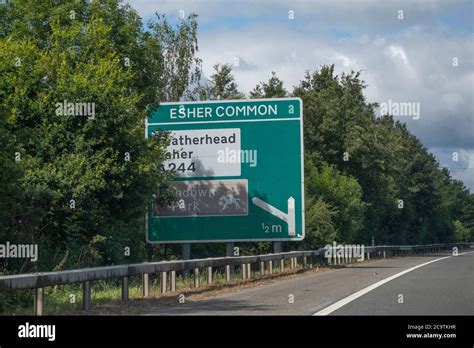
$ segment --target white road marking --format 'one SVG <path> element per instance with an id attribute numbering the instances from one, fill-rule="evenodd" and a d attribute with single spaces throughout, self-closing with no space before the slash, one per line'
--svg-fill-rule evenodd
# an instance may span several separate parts
<path id="1" fill-rule="evenodd" d="M 323 316 L 328 315 L 344 306 L 349 303 L 369 292 L 397 278 L 414 270 L 435 262 L 445 259 L 453 257 L 453 255 L 449 255 L 451 256 L 442 257 L 410 268 L 399 273 L 384 279 L 367 287 L 356 292 L 347 297 L 342 299 L 327 307 L 313 314 L 315 316 Z M 458 256 L 466 254 L 472 252 L 466 252 L 464 253 L 459 253 Z"/>

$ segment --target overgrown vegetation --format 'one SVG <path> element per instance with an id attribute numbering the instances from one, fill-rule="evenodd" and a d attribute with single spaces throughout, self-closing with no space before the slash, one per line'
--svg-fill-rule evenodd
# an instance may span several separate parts
<path id="1" fill-rule="evenodd" d="M 146 28 L 134 9 L 115 0 L 57 2 L 53 1 L 18 0 L 0 8 L 0 194 L 0 242 L 31 243 L 40 245 L 39 262 L 10 259 L 1 260 L 0 273 L 7 274 L 181 258 L 180 245 L 150 247 L 144 239 L 144 210 L 150 195 L 163 186 L 168 178 L 156 169 L 164 158 L 167 137 L 145 140 L 143 123 L 148 111 L 164 101 L 243 98 L 229 64 L 217 64 L 208 82 L 202 79 L 201 61 L 198 57 L 197 16 L 193 14 L 172 26 L 158 13 Z M 378 244 L 450 242 L 471 240 L 474 232 L 474 197 L 461 182 L 453 179 L 447 169 L 439 169 L 437 161 L 407 129 L 405 125 L 389 116 L 375 117 L 376 104 L 368 103 L 364 96 L 365 85 L 358 71 L 337 76 L 333 66 L 324 66 L 307 73 L 290 93 L 274 72 L 267 82 L 258 82 L 248 98 L 300 97 L 303 101 L 304 114 L 306 205 L 306 239 L 300 243 L 285 243 L 284 249 L 310 249 L 332 241 L 370 243 L 373 237 Z M 67 116 L 58 112 L 58 104 L 67 102 L 95 103 L 95 117 Z M 225 246 L 221 244 L 193 245 L 192 253 L 194 257 L 225 255 Z M 271 243 L 240 243 L 240 255 L 269 252 Z"/>

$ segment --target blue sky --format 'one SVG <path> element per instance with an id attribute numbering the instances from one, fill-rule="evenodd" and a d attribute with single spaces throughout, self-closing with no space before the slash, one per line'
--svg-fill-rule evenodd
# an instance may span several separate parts
<path id="1" fill-rule="evenodd" d="M 240 64 L 233 70 L 241 91 L 248 93 L 259 81 L 266 81 L 274 70 L 285 83 L 285 87 L 291 91 L 307 70 L 313 71 L 323 64 L 335 64 L 337 72 L 362 71 L 362 77 L 368 85 L 366 92 L 367 99 L 372 102 L 419 103 L 421 116 L 416 120 L 408 115 L 396 117 L 406 122 L 409 128 L 439 160 L 441 165 L 451 168 L 453 177 L 460 179 L 474 191 L 474 2 L 469 0 L 417 0 L 384 0 L 287 0 L 260 1 L 240 0 L 188 0 L 184 1 L 144 0 L 128 0 L 146 22 L 155 12 L 164 13 L 171 22 L 177 22 L 181 9 L 187 15 L 193 12 L 199 14 L 199 55 L 203 60 L 203 71 L 208 77 L 216 63 L 233 63 L 237 57 Z M 457 153 L 458 161 L 453 161 L 453 153 Z M 453 59 L 457 59 L 458 65 L 453 67 Z"/>

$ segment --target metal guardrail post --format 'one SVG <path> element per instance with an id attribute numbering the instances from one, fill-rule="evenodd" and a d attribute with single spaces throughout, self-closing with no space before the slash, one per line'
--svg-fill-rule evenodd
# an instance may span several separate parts
<path id="1" fill-rule="evenodd" d="M 149 275 L 148 273 L 144 273 L 142 276 L 142 289 L 143 297 L 147 298 L 148 296 L 149 298 L 149 284 L 150 286 L 149 279 Z"/>
<path id="2" fill-rule="evenodd" d="M 122 280 L 122 301 L 127 301 L 129 298 L 129 278 L 127 277 L 123 277 Z"/>
<path id="3" fill-rule="evenodd" d="M 271 261 L 268 261 L 268 271 L 270 275 L 273 273 L 273 261 L 269 260 Z"/>
<path id="4" fill-rule="evenodd" d="M 260 263 L 260 275 L 263 276 L 265 275 L 265 264 L 262 260 Z"/>
<path id="5" fill-rule="evenodd" d="M 199 268 L 195 268 L 194 271 L 194 286 L 195 288 L 199 288 Z"/>
<path id="6" fill-rule="evenodd" d="M 171 271 L 170 274 L 170 290 L 171 292 L 175 292 L 176 290 L 176 271 Z"/>
<path id="7" fill-rule="evenodd" d="M 247 274 L 247 279 L 251 279 L 251 263 L 248 263 L 247 266 L 247 271 L 246 276 Z"/>
<path id="8" fill-rule="evenodd" d="M 246 280 L 246 276 L 247 268 L 245 263 L 241 264 L 241 272 L 242 280 Z"/>
<path id="9" fill-rule="evenodd" d="M 91 306 L 91 282 L 89 281 L 85 281 L 83 284 L 83 293 L 82 306 L 83 310 L 90 310 Z"/>
<path id="10" fill-rule="evenodd" d="M 280 265 L 280 271 L 283 273 L 285 270 L 284 259 L 282 259 L 279 261 Z"/>
<path id="11" fill-rule="evenodd" d="M 230 281 L 231 270 L 230 265 L 226 265 L 225 268 L 225 281 L 228 282 Z"/>
<path id="12" fill-rule="evenodd" d="M 34 315 L 38 316 L 42 316 L 43 314 L 43 308 L 44 292 L 43 288 L 37 288 L 35 289 L 34 302 Z"/>
<path id="13" fill-rule="evenodd" d="M 303 269 L 306 269 L 308 264 L 307 261 L 307 257 L 305 256 L 303 256 Z"/>
<path id="14" fill-rule="evenodd" d="M 161 293 L 166 293 L 167 289 L 167 272 L 160 272 L 160 287 Z"/>
<path id="15" fill-rule="evenodd" d="M 207 284 L 210 285 L 212 284 L 213 280 L 213 269 L 212 267 L 208 267 L 207 270 Z"/>

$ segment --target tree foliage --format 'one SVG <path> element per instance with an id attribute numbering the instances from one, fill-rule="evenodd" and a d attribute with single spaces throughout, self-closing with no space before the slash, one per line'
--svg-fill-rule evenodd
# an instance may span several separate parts
<path id="1" fill-rule="evenodd" d="M 288 92 L 286 90 L 283 86 L 283 81 L 277 77 L 276 72 L 272 72 L 272 75 L 268 81 L 269 82 L 262 82 L 256 85 L 256 86 L 250 93 L 250 98 L 256 99 L 261 98 L 283 98 L 288 96 Z"/>
<path id="2" fill-rule="evenodd" d="M 211 76 L 207 84 L 201 85 L 198 88 L 198 92 L 199 100 L 213 100 L 236 99 L 241 99 L 245 97 L 245 95 L 239 91 L 235 78 L 232 73 L 232 66 L 229 64 L 216 64 L 214 67 L 214 72 Z"/>
<path id="3" fill-rule="evenodd" d="M 306 177 L 307 193 L 320 197 L 338 210 L 343 199 L 360 197 L 361 201 L 348 199 L 359 209 L 337 217 L 334 223 L 341 241 L 357 241 L 369 244 L 373 236 L 378 243 L 425 243 L 454 241 L 455 237 L 454 220 L 462 218 L 465 225 L 472 229 L 473 213 L 472 196 L 462 183 L 452 179 L 448 170 L 439 170 L 439 164 L 435 158 L 407 128 L 405 124 L 395 120 L 389 115 L 375 117 L 376 104 L 367 102 L 363 93 L 366 86 L 358 72 L 336 76 L 333 66 L 324 66 L 319 70 L 307 74 L 294 90 L 293 95 L 302 98 L 304 109 L 304 137 L 306 157 L 306 171 L 313 166 L 318 169 Z M 348 187 L 339 186 L 347 180 L 356 180 Z M 349 195 L 351 188 L 362 195 Z M 361 220 L 361 211 L 365 212 Z"/>
<path id="4" fill-rule="evenodd" d="M 153 193 L 166 191 L 166 182 L 171 179 L 157 169 L 165 156 L 167 136 L 144 140 L 144 122 L 148 111 L 164 101 L 234 99 L 243 98 L 229 64 L 216 64 L 208 83 L 203 85 L 201 61 L 198 57 L 197 17 L 193 14 L 171 26 L 164 16 L 157 14 L 144 31 L 142 20 L 131 7 L 116 0 L 78 1 L 18 0 L 0 7 L 0 240 L 18 243 L 35 243 L 40 245 L 40 261 L 34 264 L 15 260 L 3 260 L 2 272 L 21 272 L 140 261 L 152 258 L 181 258 L 179 246 L 152 248 L 146 245 L 144 234 L 144 213 L 147 202 Z M 306 209 L 306 240 L 299 244 L 287 243 L 286 248 L 313 248 L 332 241 L 367 243 L 374 237 L 377 244 L 446 242 L 471 239 L 474 232 L 474 197 L 460 181 L 454 180 L 404 124 L 387 115 L 375 117 L 376 104 L 367 102 L 364 94 L 365 84 L 358 71 L 336 76 L 334 66 L 324 66 L 313 72 L 308 72 L 290 94 L 303 100 L 304 122 Z M 273 71 L 268 81 L 259 83 L 250 93 L 251 98 L 280 98 L 290 95 Z M 206 244 L 192 250 L 195 257 L 223 254 L 223 245 Z M 241 248 L 241 255 L 269 251 L 269 243 L 252 243 Z M 69 113 L 69 103 L 86 105 L 93 114 Z"/>
<path id="5" fill-rule="evenodd" d="M 357 241 L 359 232 L 363 229 L 364 222 L 365 204 L 362 200 L 362 189 L 356 179 L 350 176 L 344 175 L 333 166 L 325 164 L 318 170 L 313 163 L 309 162 L 306 169 L 308 173 L 305 178 L 306 186 L 306 195 L 321 200 L 333 208 L 332 224 L 336 232 L 336 240 L 351 242 Z M 310 200 L 308 212 L 311 213 L 312 209 Z M 306 224 L 311 228 L 311 219 L 309 219 Z M 316 218 L 315 222 L 319 221 Z"/>
<path id="6" fill-rule="evenodd" d="M 306 250 L 311 249 L 315 249 L 339 239 L 337 237 L 337 231 L 335 222 L 338 212 L 321 197 L 315 198 L 308 195 L 305 201 L 306 210 L 305 213 L 305 238 L 300 248 Z"/>
<path id="7" fill-rule="evenodd" d="M 22 270 L 71 268 L 75 266 L 121 263 L 147 258 L 144 240 L 144 215 L 146 203 L 154 191 L 166 181 L 165 174 L 156 169 L 164 157 L 166 138 L 144 140 L 143 129 L 147 106 L 152 107 L 162 100 L 179 100 L 197 76 L 194 70 L 199 63 L 196 54 L 196 17 L 191 15 L 173 30 L 161 15 L 144 32 L 141 20 L 133 9 L 114 0 L 99 0 L 92 3 L 19 0 L 2 7 L 0 34 L 0 86 L 1 124 L 0 135 L 3 179 L 1 199 L 2 217 L 1 240 L 17 243 L 34 243 L 40 246 L 40 262 L 21 265 Z M 85 115 L 73 107 L 80 103 L 87 103 L 90 113 Z M 21 266 L 8 265 L 9 272 Z M 67 112 L 72 102 L 72 114 Z"/>

